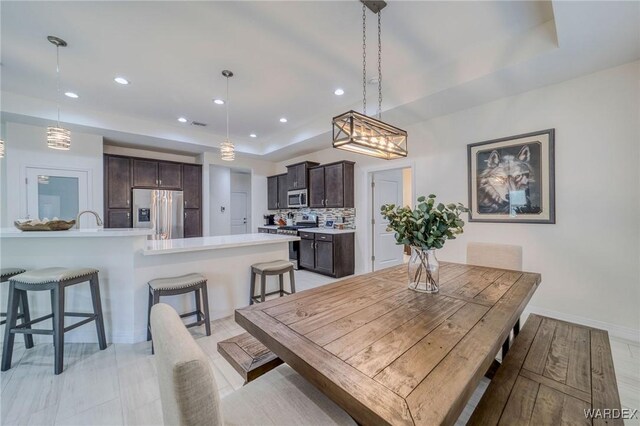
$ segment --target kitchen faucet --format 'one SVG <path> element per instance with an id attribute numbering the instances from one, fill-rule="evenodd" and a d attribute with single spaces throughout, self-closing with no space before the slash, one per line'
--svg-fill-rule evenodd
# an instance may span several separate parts
<path id="1" fill-rule="evenodd" d="M 89 210 L 85 210 L 85 211 L 80 212 L 77 216 L 75 225 L 76 229 L 80 229 L 80 218 L 83 214 L 88 213 L 90 213 L 94 215 L 96 219 L 96 223 L 98 227 L 99 227 L 103 226 L 103 222 L 98 214 L 94 211 Z"/>

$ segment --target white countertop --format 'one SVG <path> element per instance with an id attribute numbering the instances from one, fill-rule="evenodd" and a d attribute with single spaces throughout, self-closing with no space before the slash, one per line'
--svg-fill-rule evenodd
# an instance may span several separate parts
<path id="1" fill-rule="evenodd" d="M 245 234 L 222 236 L 204 237 L 168 240 L 157 240 L 149 241 L 146 247 L 142 252 L 143 255 L 155 255 L 220 249 L 262 245 L 278 243 L 286 243 L 301 240 L 296 236 L 260 233 L 253 234 Z"/>
<path id="2" fill-rule="evenodd" d="M 0 231 L 0 238 L 65 238 L 88 237 L 92 238 L 99 237 L 128 237 L 147 236 L 153 233 L 151 229 L 127 228 L 97 228 L 77 229 L 73 228 L 65 231 L 22 231 L 15 228 L 2 228 Z"/>
<path id="3" fill-rule="evenodd" d="M 300 232 L 320 233 L 327 234 L 340 234 L 355 233 L 356 229 L 345 229 L 339 230 L 341 229 L 323 228 L 303 228 L 305 229 L 300 229 Z"/>

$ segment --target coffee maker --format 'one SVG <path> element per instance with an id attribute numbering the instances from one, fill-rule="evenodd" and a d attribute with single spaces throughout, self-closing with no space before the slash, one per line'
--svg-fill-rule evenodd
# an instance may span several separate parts
<path id="1" fill-rule="evenodd" d="M 264 220 L 264 226 L 276 225 L 275 224 L 275 215 L 273 214 L 268 214 L 270 215 L 265 215 L 263 216 Z"/>

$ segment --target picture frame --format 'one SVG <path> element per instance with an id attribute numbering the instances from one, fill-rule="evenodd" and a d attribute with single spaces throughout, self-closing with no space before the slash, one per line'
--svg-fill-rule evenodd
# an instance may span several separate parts
<path id="1" fill-rule="evenodd" d="M 334 220 L 327 220 L 325 223 L 325 228 L 329 228 L 333 229 L 334 225 Z"/>
<path id="2" fill-rule="evenodd" d="M 467 145 L 468 166 L 469 222 L 555 224 L 555 128 L 474 143 Z"/>

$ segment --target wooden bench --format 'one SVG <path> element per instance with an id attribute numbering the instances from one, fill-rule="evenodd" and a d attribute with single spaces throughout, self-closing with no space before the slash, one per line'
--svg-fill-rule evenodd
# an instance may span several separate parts
<path id="1" fill-rule="evenodd" d="M 612 411 L 597 411 L 621 408 L 608 335 L 606 331 L 531 314 L 472 415 L 468 425 L 522 424 L 540 425 L 571 424 L 623 424 L 622 419 L 587 418 L 585 409 L 605 416 Z"/>
<path id="2" fill-rule="evenodd" d="M 248 333 L 245 333 L 220 342 L 217 346 L 219 352 L 245 380 L 245 384 L 268 372 L 284 362 L 255 338 Z"/>

